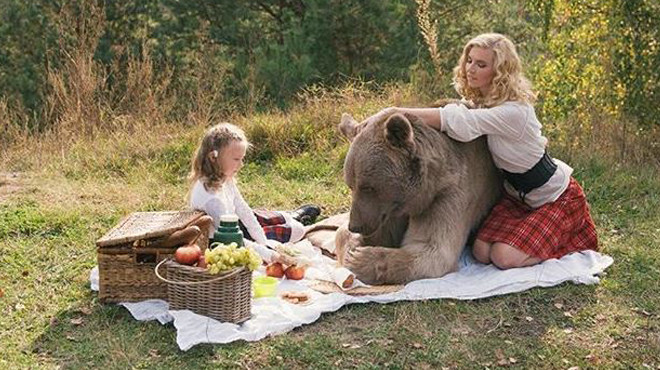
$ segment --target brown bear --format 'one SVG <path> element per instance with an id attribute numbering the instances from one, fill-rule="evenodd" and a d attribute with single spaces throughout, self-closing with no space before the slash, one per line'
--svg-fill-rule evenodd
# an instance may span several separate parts
<path id="1" fill-rule="evenodd" d="M 502 179 L 499 170 L 494 166 L 485 137 L 466 143 L 455 141 L 411 115 L 394 114 L 378 122 L 357 123 L 349 114 L 343 114 L 339 129 L 351 142 L 344 164 L 344 178 L 353 195 L 348 225 L 338 228 L 335 242 L 338 261 L 354 272 L 361 281 L 370 284 L 399 284 L 423 278 L 436 278 L 457 270 L 459 257 L 471 231 L 476 228 L 501 195 Z"/>

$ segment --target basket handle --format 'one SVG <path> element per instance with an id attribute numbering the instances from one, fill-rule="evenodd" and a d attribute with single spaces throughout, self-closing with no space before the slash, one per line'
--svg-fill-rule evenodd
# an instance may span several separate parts
<path id="1" fill-rule="evenodd" d="M 160 274 L 158 270 L 161 265 L 165 262 L 169 261 L 171 259 L 165 259 L 158 263 L 155 268 L 154 271 L 157 277 L 164 282 L 176 285 L 195 285 L 204 284 L 220 280 L 226 279 L 235 275 L 239 273 L 244 267 L 240 268 L 236 268 L 231 272 L 227 274 L 211 279 L 202 281 L 192 282 L 182 282 L 174 281 L 163 278 Z"/>

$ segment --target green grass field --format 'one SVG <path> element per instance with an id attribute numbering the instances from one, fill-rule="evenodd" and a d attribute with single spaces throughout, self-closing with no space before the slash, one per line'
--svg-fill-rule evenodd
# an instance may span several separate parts
<path id="1" fill-rule="evenodd" d="M 0 187 L 0 368 L 283 368 L 491 368 L 501 366 L 524 368 L 660 368 L 660 211 L 660 180 L 656 167 L 622 166 L 586 154 L 570 161 L 590 200 L 603 251 L 615 259 L 598 286 L 568 285 L 473 301 L 444 300 L 352 305 L 322 316 L 318 321 L 288 333 L 256 342 L 239 342 L 226 345 L 199 345 L 184 353 L 177 348 L 173 325 L 134 321 L 126 309 L 113 305 L 101 305 L 88 283 L 89 270 L 97 263 L 94 242 L 123 216 L 134 211 L 179 209 L 185 205 L 186 177 L 190 155 L 203 128 L 175 126 L 61 143 L 38 139 L 4 153 Z M 256 145 L 240 177 L 243 194 L 252 206 L 286 210 L 310 201 L 322 205 L 325 216 L 348 210 L 351 197 L 341 177 L 342 160 L 348 145 L 335 138 L 332 126 L 339 116 L 335 110 L 325 110 L 320 118 L 299 112 L 288 117 L 262 115 L 253 120 L 253 127 L 241 120 Z M 284 133 L 295 132 L 279 150 L 269 150 L 287 121 L 294 120 Z M 315 118 L 330 122 L 318 128 L 311 125 Z"/>

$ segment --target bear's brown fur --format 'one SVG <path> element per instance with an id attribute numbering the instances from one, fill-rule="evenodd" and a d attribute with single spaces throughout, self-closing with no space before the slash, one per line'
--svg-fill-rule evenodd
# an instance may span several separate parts
<path id="1" fill-rule="evenodd" d="M 353 193 L 349 224 L 338 230 L 336 237 L 336 251 L 339 262 L 352 270 L 361 281 L 372 284 L 405 283 L 417 279 L 439 277 L 456 270 L 459 257 L 471 231 L 479 224 L 501 194 L 502 179 L 492 160 L 484 137 L 468 143 L 458 142 L 419 121 L 416 116 L 395 114 L 379 122 L 358 123 L 349 114 L 343 114 L 339 130 L 352 141 L 344 165 L 344 178 Z"/>

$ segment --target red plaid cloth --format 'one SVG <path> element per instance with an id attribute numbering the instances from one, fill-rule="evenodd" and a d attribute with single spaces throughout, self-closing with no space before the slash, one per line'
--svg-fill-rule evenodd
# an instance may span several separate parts
<path id="1" fill-rule="evenodd" d="M 259 210 L 254 210 L 254 214 L 261 226 L 280 225 L 287 223 L 284 217 L 280 212 L 274 211 L 263 210 L 257 209 Z"/>
<path id="2" fill-rule="evenodd" d="M 528 206 L 508 194 L 504 196 L 491 212 L 478 233 L 477 238 L 489 243 L 502 242 L 516 247 L 527 254 L 544 260 L 552 258 L 557 258 L 572 252 L 590 249 L 598 251 L 597 233 L 589 212 L 589 207 L 582 189 L 575 179 L 571 178 L 568 188 L 564 192 L 557 200 L 535 209 Z"/>
<path id="3" fill-rule="evenodd" d="M 253 212 L 263 229 L 267 239 L 275 240 L 284 243 L 289 241 L 291 236 L 291 226 L 287 225 L 284 217 L 280 212 L 264 210 L 254 210 Z M 239 223 L 245 237 L 251 240 L 254 240 L 249 234 L 247 230 L 242 223 Z"/>

